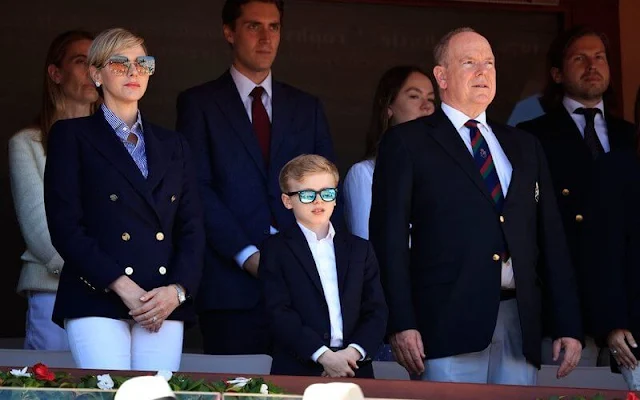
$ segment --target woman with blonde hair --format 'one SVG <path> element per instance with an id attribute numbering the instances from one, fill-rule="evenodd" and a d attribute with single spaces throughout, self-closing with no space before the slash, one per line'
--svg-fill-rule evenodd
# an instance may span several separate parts
<path id="1" fill-rule="evenodd" d="M 59 121 L 52 127 L 45 176 L 45 203 L 53 244 L 65 260 L 53 316 L 54 321 L 65 328 L 74 360 L 79 368 L 123 370 L 178 370 L 182 351 L 184 324 L 194 322 L 193 298 L 201 273 L 204 238 L 201 209 L 190 153 L 186 142 L 180 134 L 152 124 L 140 115 L 138 103 L 145 93 L 150 77 L 155 71 L 155 59 L 147 54 L 143 39 L 124 29 L 114 28 L 100 33 L 90 47 L 88 60 L 91 76 L 103 99 L 103 103 L 93 116 L 74 120 Z"/>
<path id="2" fill-rule="evenodd" d="M 16 292 L 26 297 L 28 302 L 25 341 L 25 349 L 58 351 L 69 350 L 66 333 L 51 320 L 63 260 L 52 245 L 46 219 L 43 192 L 43 180 L 46 158 L 48 133 L 54 122 L 63 119 L 87 116 L 92 112 L 98 99 L 98 94 L 88 75 L 87 57 L 88 49 L 94 36 L 85 31 L 73 30 L 58 35 L 51 43 L 44 63 L 44 81 L 41 111 L 36 123 L 17 132 L 9 141 L 8 152 L 11 187 L 17 219 L 27 248 L 21 258 L 23 262 Z"/>

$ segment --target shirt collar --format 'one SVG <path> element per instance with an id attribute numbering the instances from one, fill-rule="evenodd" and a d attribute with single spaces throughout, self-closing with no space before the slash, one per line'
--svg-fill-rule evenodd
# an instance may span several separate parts
<path id="1" fill-rule="evenodd" d="M 101 106 L 101 108 L 105 116 L 105 118 L 114 131 L 120 136 L 123 128 L 126 127 L 131 131 L 141 132 L 143 131 L 143 127 L 141 119 L 141 114 L 139 110 L 137 112 L 137 117 L 133 127 L 129 128 L 124 121 L 123 121 L 118 117 L 103 103 Z M 128 132 L 125 136 L 125 139 L 128 135 Z"/>
<path id="2" fill-rule="evenodd" d="M 329 231 L 326 237 L 322 239 L 318 239 L 316 233 L 306 227 L 299 222 L 297 223 L 305 237 L 308 243 L 315 243 L 325 239 L 332 241 L 335 235 L 335 231 L 333 226 L 331 222 L 329 222 Z"/>
<path id="3" fill-rule="evenodd" d="M 267 94 L 268 98 L 272 98 L 272 74 L 270 70 L 269 74 L 260 84 L 256 84 L 240 72 L 232 65 L 230 68 L 230 73 L 237 89 L 243 102 L 248 98 L 251 92 L 256 86 L 260 86 L 264 88 L 265 93 Z"/>
<path id="4" fill-rule="evenodd" d="M 441 107 L 442 110 L 452 123 L 456 130 L 458 131 L 464 126 L 466 122 L 472 119 L 476 120 L 479 124 L 485 126 L 483 127 L 488 127 L 486 120 L 486 111 L 484 111 L 474 119 L 466 115 L 462 112 L 442 102 Z"/>
<path id="5" fill-rule="evenodd" d="M 576 109 L 581 108 L 585 108 L 585 106 L 579 102 L 566 96 L 565 95 L 562 101 L 562 102 L 565 108 L 569 113 L 571 115 L 574 113 Z M 602 114 L 603 117 L 604 115 L 604 104 L 602 99 L 594 108 L 596 108 L 600 110 Z"/>

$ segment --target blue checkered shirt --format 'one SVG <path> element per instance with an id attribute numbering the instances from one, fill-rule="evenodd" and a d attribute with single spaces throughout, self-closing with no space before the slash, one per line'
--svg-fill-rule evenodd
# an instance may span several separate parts
<path id="1" fill-rule="evenodd" d="M 107 121 L 114 131 L 119 139 L 123 144 L 144 177 L 147 178 L 148 174 L 148 169 L 144 138 L 142 121 L 140 112 L 138 110 L 137 119 L 132 128 L 127 126 L 125 122 L 118 118 L 109 108 L 102 104 L 101 107 Z M 136 134 L 138 140 L 135 145 L 127 140 L 130 133 Z"/>

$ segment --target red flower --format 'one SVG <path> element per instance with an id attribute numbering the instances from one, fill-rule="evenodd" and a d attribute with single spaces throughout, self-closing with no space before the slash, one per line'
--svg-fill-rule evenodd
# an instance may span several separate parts
<path id="1" fill-rule="evenodd" d="M 628 392 L 626 399 L 627 400 L 640 400 L 638 396 L 633 392 Z"/>
<path id="2" fill-rule="evenodd" d="M 56 380 L 55 379 L 55 374 L 49 370 L 49 368 L 45 365 L 41 363 L 36 363 L 32 368 L 35 378 L 39 380 L 50 381 Z"/>

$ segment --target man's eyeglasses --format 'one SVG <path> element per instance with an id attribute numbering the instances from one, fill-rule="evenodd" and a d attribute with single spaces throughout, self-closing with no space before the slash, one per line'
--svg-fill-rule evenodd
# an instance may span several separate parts
<path id="1" fill-rule="evenodd" d="M 116 76 L 124 76 L 129 73 L 131 66 L 134 66 L 139 75 L 153 75 L 155 71 L 155 58 L 152 56 L 140 56 L 135 59 L 135 61 L 131 61 L 125 56 L 117 55 L 109 58 L 103 67 L 109 67 L 109 70 Z"/>
<path id="2" fill-rule="evenodd" d="M 337 194 L 337 188 L 325 188 L 318 191 L 310 190 L 303 190 L 295 192 L 289 192 L 285 194 L 292 196 L 297 194 L 301 203 L 308 204 L 314 202 L 318 194 L 322 200 L 326 202 L 330 202 L 336 200 Z"/>

